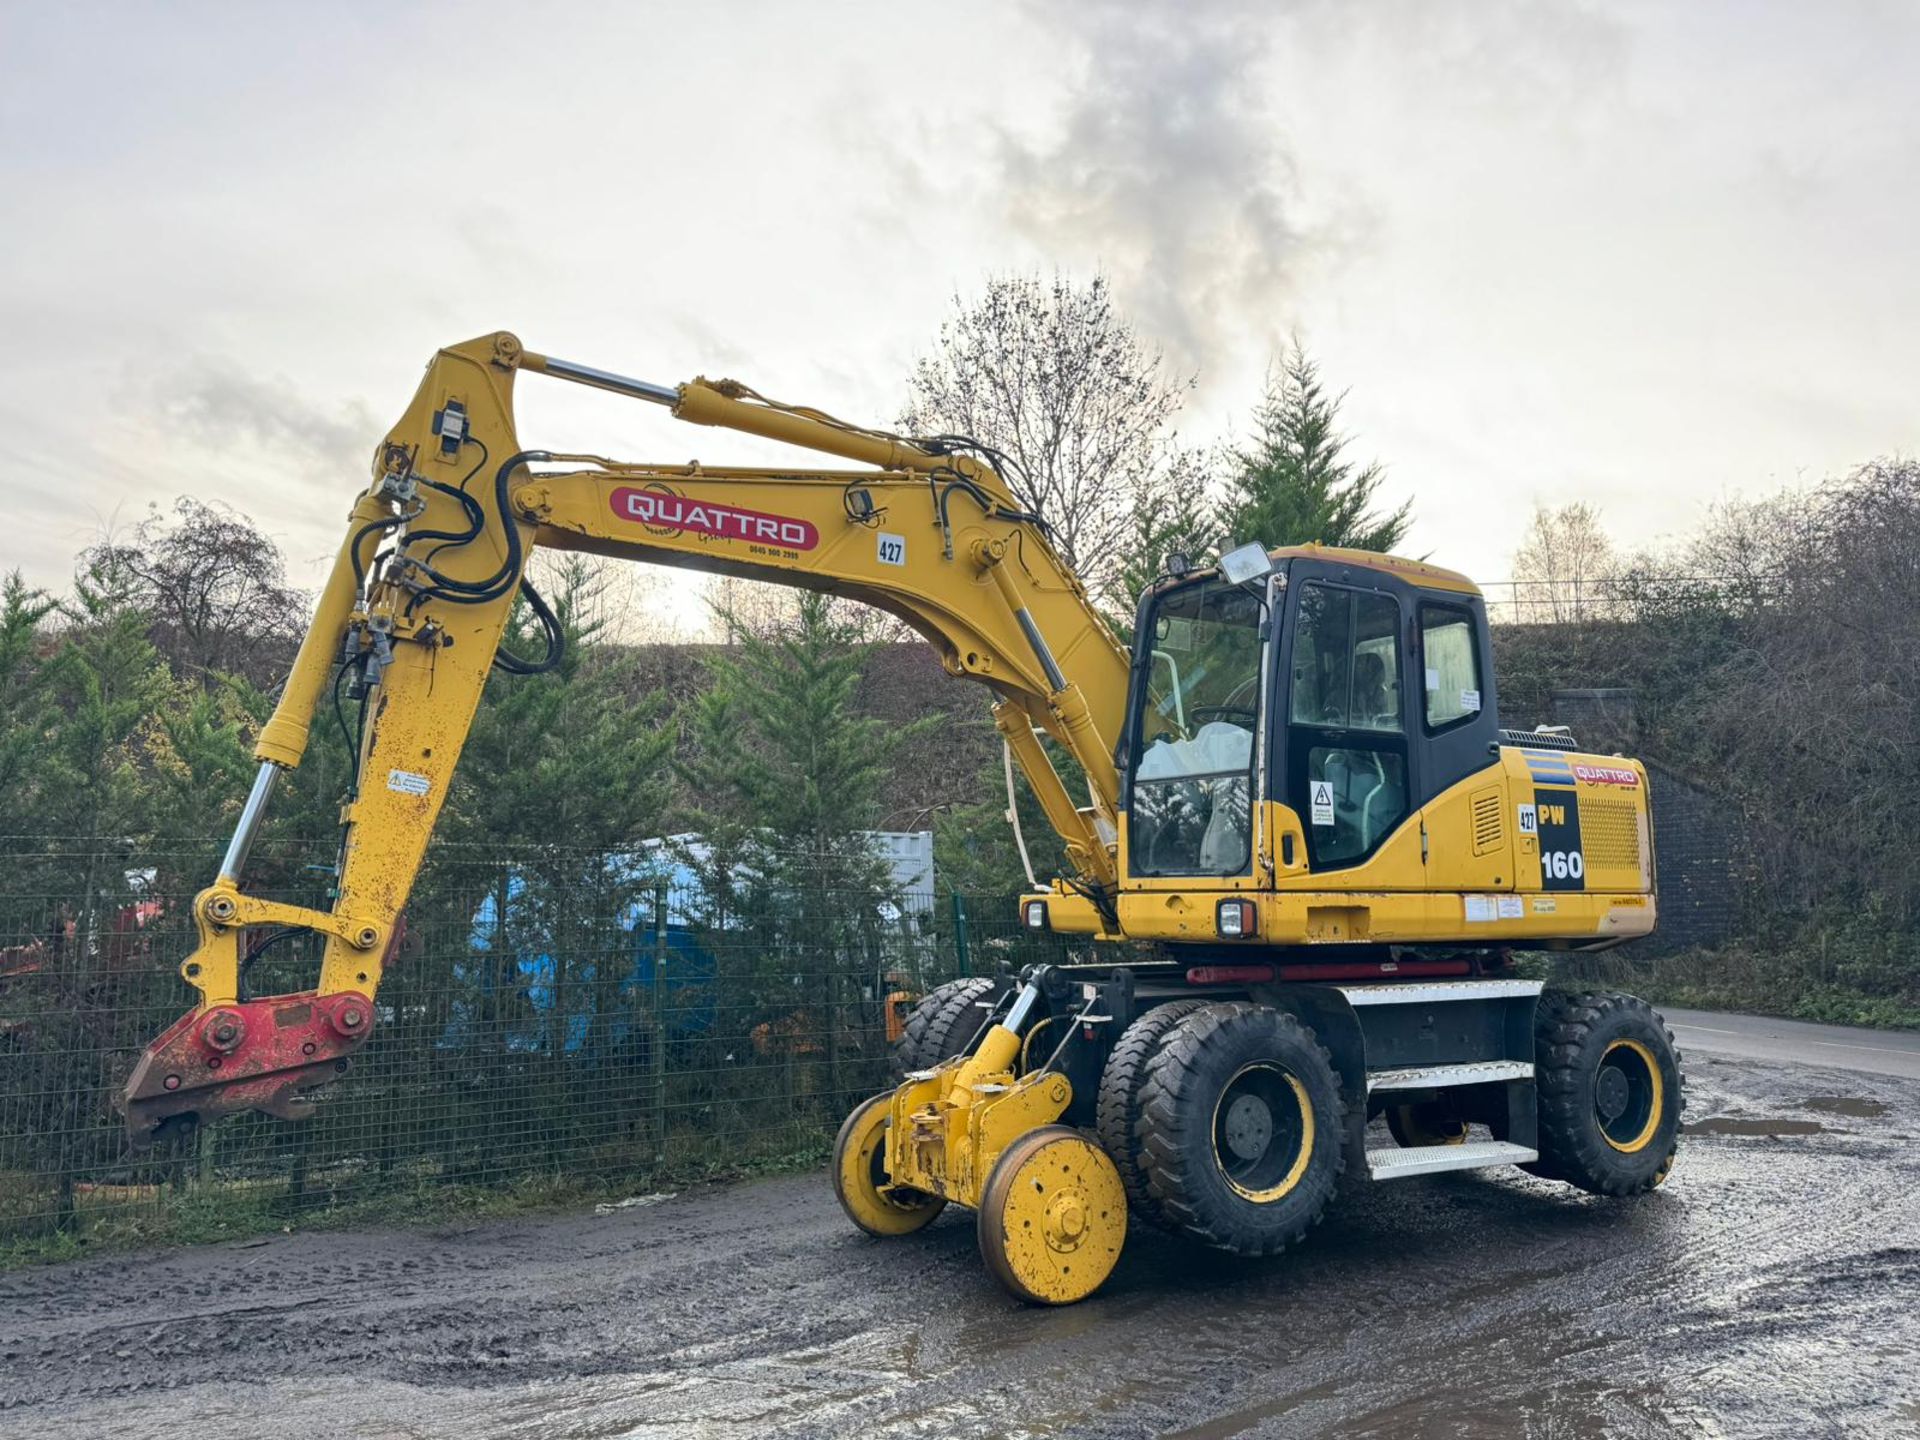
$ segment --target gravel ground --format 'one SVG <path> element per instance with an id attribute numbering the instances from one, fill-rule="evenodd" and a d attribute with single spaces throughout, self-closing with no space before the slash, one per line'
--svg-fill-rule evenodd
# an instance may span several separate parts
<path id="1" fill-rule="evenodd" d="M 953 1211 L 917 1237 L 878 1243 L 851 1232 L 819 1174 L 707 1190 L 608 1213 L 517 1219 L 433 1232 L 306 1234 L 170 1253 L 100 1259 L 0 1276 L 0 1435 L 26 1437 L 434 1437 L 599 1440 L 603 1437 L 914 1436 L 1796 1436 L 1920 1434 L 1920 1080 L 1746 1059 L 1689 1057 L 1688 1137 L 1668 1186 L 1640 1201 L 1602 1202 L 1515 1172 L 1461 1174 L 1358 1187 L 1298 1252 L 1263 1264 L 1198 1252 L 1137 1225 L 1114 1278 L 1093 1301 L 1053 1312 L 1020 1307 L 998 1291 L 979 1263 L 970 1217 Z"/>

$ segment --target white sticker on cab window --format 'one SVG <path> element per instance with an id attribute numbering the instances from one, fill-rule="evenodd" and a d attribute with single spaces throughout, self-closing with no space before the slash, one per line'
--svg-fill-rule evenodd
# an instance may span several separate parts
<path id="1" fill-rule="evenodd" d="M 1425 687 L 1428 692 L 1437 692 L 1440 687 L 1440 680 L 1438 668 L 1428 667 L 1425 670 Z"/>
<path id="2" fill-rule="evenodd" d="M 1463 688 L 1460 692 L 1460 705 L 1463 712 L 1478 712 L 1481 707 L 1480 693 L 1477 689 Z"/>
<path id="3" fill-rule="evenodd" d="M 1317 827 L 1334 826 L 1335 822 L 1333 787 L 1330 781 L 1317 780 L 1310 782 L 1311 824 Z"/>

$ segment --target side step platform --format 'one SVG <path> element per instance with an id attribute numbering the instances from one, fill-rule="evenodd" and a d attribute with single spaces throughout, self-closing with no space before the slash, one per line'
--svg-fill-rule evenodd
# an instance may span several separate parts
<path id="1" fill-rule="evenodd" d="M 1537 980 L 1488 980 L 1337 986 L 1359 1027 L 1365 1054 L 1365 1086 L 1369 1097 L 1395 1096 L 1393 1103 L 1410 1103 L 1422 1094 L 1478 1092 L 1467 1114 L 1482 1119 L 1491 1111 L 1504 1118 L 1506 1139 L 1468 1139 L 1458 1143 L 1366 1149 L 1363 1156 L 1372 1179 L 1382 1181 L 1461 1170 L 1524 1164 L 1537 1160 L 1532 1018 L 1542 986 Z"/>
<path id="2" fill-rule="evenodd" d="M 1515 1165 L 1536 1161 L 1539 1157 L 1536 1150 L 1512 1143 L 1489 1140 L 1409 1148 L 1395 1147 L 1368 1151 L 1366 1157 L 1373 1180 L 1387 1180 L 1459 1170 Z"/>

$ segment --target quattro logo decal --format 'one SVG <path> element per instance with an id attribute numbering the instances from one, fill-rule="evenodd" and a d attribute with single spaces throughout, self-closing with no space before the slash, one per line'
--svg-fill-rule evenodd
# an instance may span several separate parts
<path id="1" fill-rule="evenodd" d="M 1634 788 L 1640 784 L 1638 773 L 1624 767 L 1599 766 L 1576 763 L 1572 766 L 1574 775 L 1579 781 L 1596 784 L 1606 784 Z"/>
<path id="2" fill-rule="evenodd" d="M 686 533 L 700 534 L 792 550 L 815 549 L 820 539 L 813 523 L 793 517 L 749 510 L 713 501 L 693 501 L 662 485 L 651 485 L 642 489 L 619 487 L 612 492 L 611 504 L 616 516 L 641 523 L 650 533 L 662 536 Z"/>

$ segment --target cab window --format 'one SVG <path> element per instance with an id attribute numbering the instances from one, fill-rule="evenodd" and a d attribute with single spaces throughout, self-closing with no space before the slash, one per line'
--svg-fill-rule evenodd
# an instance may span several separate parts
<path id="1" fill-rule="evenodd" d="M 1477 643 L 1470 613 L 1447 606 L 1422 605 L 1420 613 L 1425 699 L 1425 721 L 1429 731 L 1441 730 L 1481 711 L 1481 684 Z"/>
<path id="2" fill-rule="evenodd" d="M 1317 869 L 1357 864 L 1371 854 L 1408 814 L 1407 760 L 1401 687 L 1401 635 L 1398 602 L 1384 594 L 1309 583 L 1302 588 L 1296 613 L 1290 682 L 1292 797 L 1306 830 L 1310 863 Z"/>
<path id="3" fill-rule="evenodd" d="M 1169 591 L 1157 603 L 1148 624 L 1145 675 L 1136 703 L 1128 826 L 1130 871 L 1142 875 L 1229 875 L 1245 873 L 1251 864 L 1251 795 L 1262 704 L 1263 601 L 1242 587 L 1211 579 Z"/>
<path id="4" fill-rule="evenodd" d="M 1302 594 L 1294 652 L 1291 720 L 1318 727 L 1397 733 L 1403 731 L 1399 677 L 1398 607 L 1392 599 L 1382 595 L 1309 585 Z"/>

